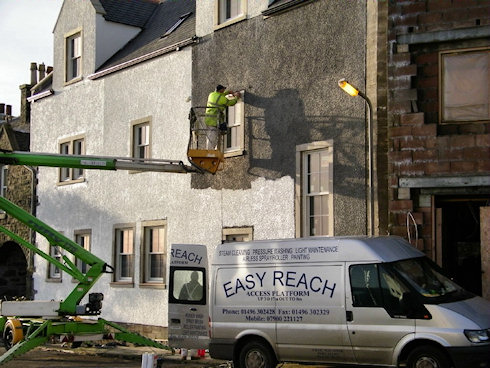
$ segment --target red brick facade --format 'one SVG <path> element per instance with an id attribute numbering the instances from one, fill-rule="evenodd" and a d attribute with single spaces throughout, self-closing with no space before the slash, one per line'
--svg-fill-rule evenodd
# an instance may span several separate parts
<path id="1" fill-rule="evenodd" d="M 473 30 L 490 25 L 490 2 L 473 0 L 431 0 L 427 1 L 389 1 L 389 60 L 388 69 L 389 91 L 388 114 L 389 136 L 388 151 L 390 233 L 407 237 L 407 213 L 411 213 L 416 221 L 419 235 L 418 247 L 434 258 L 434 206 L 427 198 L 420 199 L 420 188 L 401 188 L 399 178 L 469 177 L 490 175 L 490 122 L 451 124 L 444 125 L 439 123 L 439 51 L 489 47 L 488 37 L 470 37 Z M 436 31 L 447 31 L 449 38 L 442 41 L 437 38 Z"/>

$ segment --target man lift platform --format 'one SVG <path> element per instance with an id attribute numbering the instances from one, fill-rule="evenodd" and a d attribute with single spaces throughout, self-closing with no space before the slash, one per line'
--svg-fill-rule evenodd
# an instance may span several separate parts
<path id="1" fill-rule="evenodd" d="M 224 142 L 223 138 L 226 131 L 225 114 L 221 111 L 217 111 L 218 130 L 219 128 L 218 142 L 216 147 L 209 147 L 208 143 L 212 128 L 206 125 L 205 120 L 209 115 L 206 114 L 207 107 L 198 107 L 191 107 L 189 114 L 190 126 L 190 136 L 188 148 L 188 159 L 191 164 L 198 169 L 214 174 L 218 171 L 223 169 L 224 159 Z"/>

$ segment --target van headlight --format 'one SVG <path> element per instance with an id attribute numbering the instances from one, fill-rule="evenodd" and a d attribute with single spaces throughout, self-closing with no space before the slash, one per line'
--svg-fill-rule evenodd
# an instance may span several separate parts
<path id="1" fill-rule="evenodd" d="M 464 330 L 464 333 L 470 342 L 474 343 L 478 343 L 487 342 L 490 340 L 490 329 L 485 329 L 483 330 Z"/>

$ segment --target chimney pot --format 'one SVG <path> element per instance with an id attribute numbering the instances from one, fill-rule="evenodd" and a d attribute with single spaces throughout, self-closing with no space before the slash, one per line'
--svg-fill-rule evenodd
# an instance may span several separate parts
<path id="1" fill-rule="evenodd" d="M 0 114 L 3 114 L 5 110 L 5 105 L 4 103 L 0 103 Z"/>
<path id="2" fill-rule="evenodd" d="M 45 64 L 43 63 L 42 62 L 39 66 L 39 81 L 40 81 L 45 78 Z"/>
<path id="3" fill-rule="evenodd" d="M 37 63 L 33 62 L 32 61 L 30 66 L 31 78 L 31 83 L 29 84 L 33 85 L 37 84 Z"/>
<path id="4" fill-rule="evenodd" d="M 53 70 L 53 66 L 48 66 L 47 68 L 47 72 L 48 74 L 52 72 Z"/>
<path id="5" fill-rule="evenodd" d="M 10 105 L 6 105 L 6 115 L 8 116 L 12 116 L 12 106 Z"/>

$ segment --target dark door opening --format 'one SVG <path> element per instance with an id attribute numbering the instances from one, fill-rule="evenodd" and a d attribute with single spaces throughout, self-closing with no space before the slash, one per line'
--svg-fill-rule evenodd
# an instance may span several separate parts
<path id="1" fill-rule="evenodd" d="M 456 282 L 468 290 L 478 295 L 482 295 L 481 243 L 480 238 L 480 207 L 488 206 L 488 198 L 458 197 L 436 197 L 436 207 L 441 209 L 441 239 L 439 239 L 442 253 L 442 266 Z"/>
<path id="2" fill-rule="evenodd" d="M 2 300 L 11 300 L 16 297 L 20 297 L 27 296 L 27 263 L 25 255 L 21 248 L 17 243 L 11 242 L 7 242 L 0 246 L 0 251 L 2 255 L 0 258 L 0 296 Z"/>

